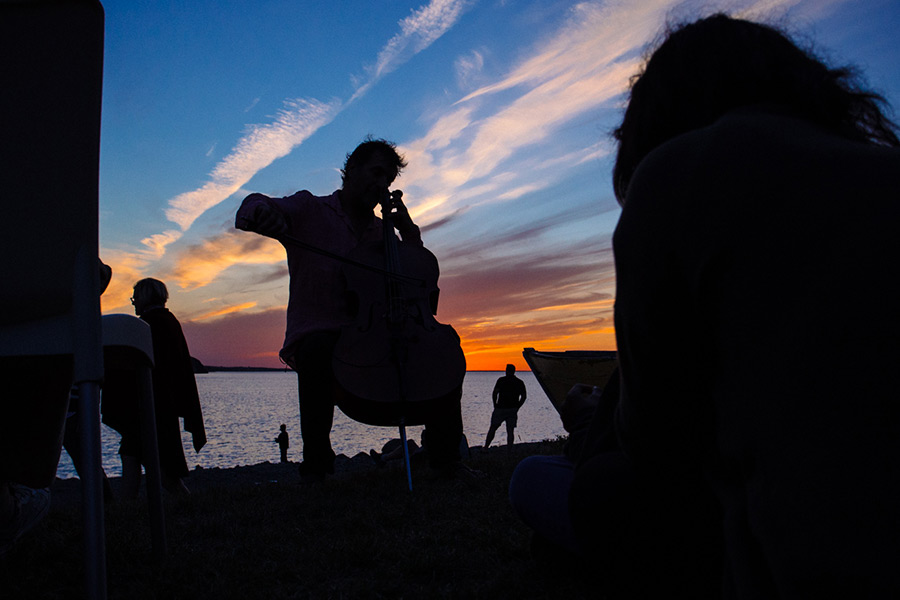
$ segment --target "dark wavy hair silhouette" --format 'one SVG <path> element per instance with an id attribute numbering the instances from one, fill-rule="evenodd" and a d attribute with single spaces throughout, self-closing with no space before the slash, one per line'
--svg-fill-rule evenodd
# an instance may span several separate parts
<path id="1" fill-rule="evenodd" d="M 811 53 L 800 48 L 786 34 L 771 26 L 738 19 L 720 13 L 690 23 L 670 27 L 640 73 L 632 81 L 629 102 L 622 123 L 613 133 L 619 144 L 613 175 L 614 190 L 619 202 L 623 204 L 634 171 L 645 156 L 665 142 L 683 133 L 707 126 L 729 111 L 742 106 L 759 105 L 777 106 L 848 139 L 890 146 L 900 146 L 896 126 L 881 108 L 890 109 L 883 97 L 862 87 L 859 74 L 851 67 L 830 68 Z"/>
<path id="2" fill-rule="evenodd" d="M 390 141 L 368 135 L 352 152 L 347 154 L 344 165 L 341 171 L 342 182 L 343 182 L 347 171 L 351 168 L 366 163 L 374 154 L 379 154 L 386 158 L 396 171 L 395 176 L 398 176 L 407 165 L 405 158 L 398 152 L 396 144 Z"/>

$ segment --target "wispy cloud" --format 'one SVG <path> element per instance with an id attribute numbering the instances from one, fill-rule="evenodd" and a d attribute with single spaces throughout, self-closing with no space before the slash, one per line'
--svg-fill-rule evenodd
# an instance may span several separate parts
<path id="1" fill-rule="evenodd" d="M 560 88 L 559 82 L 587 78 L 592 79 L 604 72 L 620 58 L 643 46 L 658 28 L 665 13 L 674 3 L 670 0 L 649 0 L 639 3 L 611 2 L 607 3 L 587 2 L 572 7 L 567 24 L 551 38 L 540 46 L 534 54 L 516 67 L 503 79 L 478 89 L 459 100 L 460 105 L 480 96 L 493 94 L 519 86 L 530 88 L 553 81 L 558 83 L 544 90 L 548 91 Z M 621 89 L 624 83 L 612 81 L 614 87 Z"/>
<path id="2" fill-rule="evenodd" d="M 149 258 L 159 258 L 165 254 L 165 248 L 170 244 L 180 239 L 182 235 L 182 231 L 176 230 L 167 230 L 162 233 L 154 234 L 142 240 L 141 243 L 144 248 L 144 254 Z"/>
<path id="3" fill-rule="evenodd" d="M 279 158 L 284 157 L 339 114 L 345 104 L 338 100 L 327 102 L 307 98 L 287 99 L 271 123 L 251 125 L 232 151 L 215 168 L 200 188 L 180 194 L 169 201 L 166 217 L 179 226 L 182 232 L 187 230 L 201 214 L 220 203 L 236 192 L 257 173 Z M 390 72 L 430 45 L 453 26 L 471 4 L 471 0 L 433 0 L 399 22 L 400 33 L 391 38 L 380 52 L 373 66 L 367 68 L 368 79 L 354 92 L 351 102 L 363 95 L 384 75 Z M 158 256 L 164 254 L 166 246 L 177 240 L 179 236 L 175 230 L 147 237 L 142 243 Z M 256 98 L 244 112 L 251 110 L 260 99 Z"/>
<path id="4" fill-rule="evenodd" d="M 195 323 L 225 316 L 226 315 L 243 311 L 257 306 L 257 302 L 252 301 L 250 302 L 246 302 L 238 305 L 228 306 L 201 314 L 190 319 Z"/>
<path id="5" fill-rule="evenodd" d="M 641 2 L 585 2 L 574 5 L 566 22 L 554 35 L 537 44 L 533 52 L 498 80 L 478 88 L 455 102 L 456 109 L 441 117 L 424 136 L 402 145 L 411 166 L 403 174 L 403 185 L 416 191 L 412 213 L 437 221 L 472 203 L 502 201 L 515 193 L 507 190 L 511 179 L 521 186 L 520 192 L 534 191 L 554 184 L 558 166 L 527 159 L 527 151 L 552 142 L 562 127 L 599 111 L 617 108 L 632 75 L 639 69 L 642 52 L 677 9 L 687 10 L 686 3 L 675 0 L 649 0 Z M 756 15 L 784 12 L 802 3 L 798 0 L 738 0 L 720 3 L 720 9 Z M 571 166 L 609 154 L 612 145 L 601 139 L 597 144 L 565 157 Z M 465 54 L 457 60 L 457 69 L 468 68 L 473 58 Z"/>
<path id="6" fill-rule="evenodd" d="M 337 101 L 325 103 L 309 99 L 287 99 L 272 123 L 250 126 L 246 134 L 228 156 L 216 166 L 207 182 L 199 189 L 184 193 L 172 199 L 166 212 L 166 217 L 181 227 L 182 231 L 187 230 L 202 213 L 221 202 L 237 191 L 259 171 L 290 152 L 321 127 L 331 121 L 340 110 L 341 104 Z"/>
<path id="7" fill-rule="evenodd" d="M 518 355 L 523 347 L 538 345 L 546 349 L 560 349 L 580 347 L 614 348 L 612 284 L 614 271 L 610 249 L 591 246 L 580 260 L 573 261 L 568 254 L 549 254 L 538 256 L 511 256 L 504 260 L 473 264 L 469 269 L 454 271 L 453 275 L 442 282 L 444 299 L 438 313 L 438 320 L 452 324 L 462 338 L 466 356 L 478 363 L 493 355 L 495 364 L 503 364 L 502 355 L 511 356 Z"/>
<path id="8" fill-rule="evenodd" d="M 237 263 L 250 264 L 269 264 L 283 262 L 285 258 L 284 248 L 276 241 L 266 237 L 241 233 L 232 229 L 224 233 L 191 245 L 179 251 L 176 260 L 172 275 L 181 288 L 189 290 L 207 285 L 217 278 L 225 269 Z"/>
<path id="9" fill-rule="evenodd" d="M 455 103 L 458 109 L 441 119 L 422 137 L 403 146 L 410 158 L 410 166 L 404 174 L 404 186 L 421 186 L 424 206 L 416 209 L 439 218 L 473 199 L 461 189 L 478 185 L 485 186 L 479 195 L 499 201 L 507 192 L 494 184 L 507 185 L 496 177 L 508 169 L 514 169 L 516 180 L 523 173 L 534 175 L 534 165 L 518 158 L 519 151 L 537 146 L 557 133 L 560 127 L 585 114 L 606 107 L 626 90 L 629 78 L 637 69 L 640 49 L 658 28 L 671 0 L 658 0 L 624 5 L 614 3 L 583 3 L 574 7 L 565 26 L 501 79 L 472 92 Z M 515 88 L 522 91 L 505 100 L 489 104 L 483 101 Z M 526 189 L 536 189 L 543 183 L 530 180 Z M 517 166 L 511 167 L 503 162 L 515 155 Z M 595 147 L 584 151 L 596 157 Z M 544 179 L 543 185 L 550 185 L 553 179 Z M 585 158 L 569 157 L 578 162 Z"/>
<path id="10" fill-rule="evenodd" d="M 412 14 L 399 22 L 400 32 L 390 39 L 380 52 L 374 64 L 366 68 L 367 78 L 359 87 L 351 99 L 351 102 L 364 94 L 385 75 L 393 71 L 412 57 L 427 48 L 453 26 L 472 4 L 473 0 L 433 0 L 429 3 L 412 12 Z"/>
<path id="11" fill-rule="evenodd" d="M 337 99 L 327 102 L 307 98 L 287 99 L 271 122 L 251 125 L 229 154 L 217 164 L 204 184 L 198 188 L 178 195 L 169 201 L 165 214 L 178 228 L 150 235 L 141 241 L 142 248 L 131 252 L 103 250 L 104 258 L 114 266 L 115 277 L 104 298 L 104 307 L 126 307 L 133 282 L 143 277 L 148 268 L 160 269 L 157 262 L 165 255 L 168 247 L 182 237 L 199 216 L 240 190 L 253 176 L 276 160 L 285 156 L 338 115 L 346 104 Z M 231 231 L 185 248 L 177 258 L 171 275 L 181 288 L 189 290 L 209 284 L 233 264 L 270 264 L 284 261 L 284 252 L 275 241 L 257 236 L 238 236 Z M 367 68 L 367 79 L 356 91 L 352 99 L 360 98 L 381 78 L 426 48 L 452 27 L 471 4 L 471 0 L 433 0 L 399 22 L 400 32 L 390 39 L 379 53 L 373 66 Z M 243 111 L 247 113 L 259 103 L 258 97 Z M 214 144 L 206 155 L 213 152 Z"/>
<path id="12" fill-rule="evenodd" d="M 484 64 L 484 57 L 482 53 L 474 49 L 469 55 L 458 57 L 454 64 L 454 68 L 456 73 L 457 85 L 461 88 L 467 87 L 473 79 L 477 77 L 482 71 Z"/>

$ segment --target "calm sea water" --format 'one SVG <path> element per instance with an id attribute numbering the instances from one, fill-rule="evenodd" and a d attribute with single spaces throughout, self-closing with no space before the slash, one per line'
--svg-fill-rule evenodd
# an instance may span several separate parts
<path id="1" fill-rule="evenodd" d="M 301 461 L 301 442 L 297 396 L 297 378 L 293 372 L 215 372 L 196 375 L 208 441 L 199 453 L 194 452 L 189 434 L 183 434 L 183 443 L 189 468 L 229 467 L 279 461 L 279 446 L 274 441 L 281 423 L 285 423 L 291 439 L 289 460 Z M 526 384 L 528 399 L 520 411 L 516 431 L 516 442 L 531 442 L 554 438 L 565 433 L 559 417 L 530 371 L 516 373 Z M 490 420 L 492 388 L 503 372 L 468 372 L 464 381 L 462 403 L 464 432 L 471 446 L 483 444 Z M 334 452 L 352 457 L 357 453 L 380 448 L 389 439 L 399 437 L 396 428 L 369 426 L 355 422 L 336 409 L 331 437 Z M 117 453 L 120 437 L 115 431 L 102 425 L 103 466 L 109 476 L 121 476 L 121 463 Z M 71 461 L 64 450 L 57 473 L 61 479 L 77 476 Z M 493 441 L 494 445 L 507 443 L 505 427 L 501 427 Z M 419 442 L 423 427 L 408 427 L 407 435 Z"/>

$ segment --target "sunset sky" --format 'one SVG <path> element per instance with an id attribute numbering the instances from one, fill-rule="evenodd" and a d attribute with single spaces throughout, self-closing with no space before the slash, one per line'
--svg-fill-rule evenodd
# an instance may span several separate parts
<path id="1" fill-rule="evenodd" d="M 277 242 L 233 229 L 234 212 L 251 191 L 280 197 L 304 189 L 325 196 L 341 186 L 339 170 L 346 155 L 368 134 L 396 141 L 410 165 L 395 183 L 441 266 L 439 321 L 453 325 L 460 334 L 470 370 L 501 370 L 508 361 L 524 369 L 521 349 L 615 349 L 612 314 L 615 285 L 610 239 L 619 213 L 609 181 L 613 148 L 609 134 L 620 118 L 629 77 L 637 71 L 643 51 L 665 22 L 720 10 L 782 24 L 832 63 L 861 66 L 872 88 L 900 104 L 900 1 L 888 0 L 784 0 L 679 2 L 672 0 L 571 1 L 551 0 L 328 0 L 193 0 L 187 1 L 105 0 L 106 27 L 100 181 L 101 257 L 115 273 L 103 300 L 103 313 L 132 312 L 129 299 L 134 281 L 154 276 L 170 286 L 169 307 L 182 322 L 192 354 L 208 365 L 281 367 L 277 357 L 284 335 L 287 277 L 284 251 Z"/>

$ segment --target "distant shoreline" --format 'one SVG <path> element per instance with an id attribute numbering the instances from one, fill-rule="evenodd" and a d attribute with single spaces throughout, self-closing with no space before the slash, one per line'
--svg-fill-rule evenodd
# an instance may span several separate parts
<path id="1" fill-rule="evenodd" d="M 209 366 L 204 364 L 198 359 L 192 356 L 191 359 L 194 374 L 201 374 L 215 372 L 277 372 L 288 371 L 291 369 L 286 365 L 283 367 L 262 367 L 240 366 Z"/>
<path id="2" fill-rule="evenodd" d="M 274 371 L 278 372 L 289 371 L 292 370 L 287 366 L 279 368 L 271 367 L 233 366 L 235 367 L 224 366 L 204 366 L 207 372 L 251 372 L 258 371 L 265 372 Z"/>
<path id="3" fill-rule="evenodd" d="M 282 372 L 291 371 L 290 367 L 265 367 L 243 366 L 206 366 L 196 361 L 194 365 L 194 373 L 198 374 L 217 372 Z M 486 372 L 490 372 L 503 373 L 502 369 L 498 370 L 467 370 L 467 373 Z M 516 372 L 530 372 L 532 371 L 523 369 Z"/>

